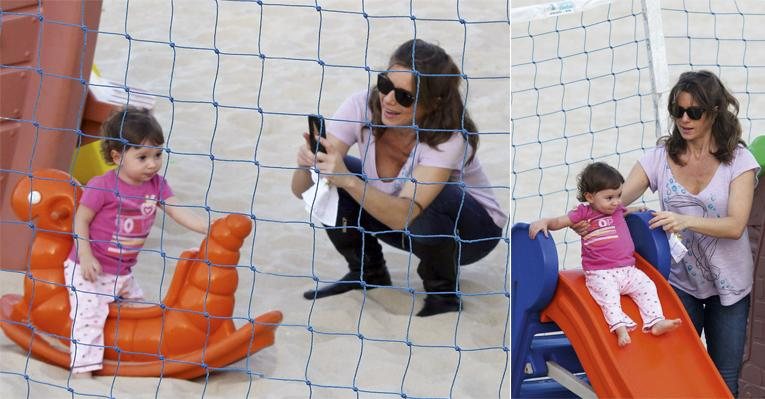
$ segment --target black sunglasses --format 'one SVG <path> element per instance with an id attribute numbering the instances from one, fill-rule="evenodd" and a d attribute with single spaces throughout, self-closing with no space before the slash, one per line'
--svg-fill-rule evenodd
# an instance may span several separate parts
<path id="1" fill-rule="evenodd" d="M 683 118 L 682 117 L 686 112 L 690 119 L 694 120 L 698 120 L 704 115 L 705 109 L 701 107 L 693 107 L 685 108 L 681 107 L 674 103 L 670 108 L 670 112 L 671 116 L 677 119 Z"/>
<path id="2" fill-rule="evenodd" d="M 415 97 L 409 92 L 405 90 L 395 87 L 392 82 L 385 73 L 379 73 L 377 79 L 377 87 L 380 93 L 386 95 L 393 90 L 395 94 L 395 98 L 399 105 L 409 108 L 415 101 Z"/>

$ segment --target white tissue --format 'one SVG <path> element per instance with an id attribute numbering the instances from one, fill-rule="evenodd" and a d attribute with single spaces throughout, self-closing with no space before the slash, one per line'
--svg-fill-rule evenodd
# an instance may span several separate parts
<path id="1" fill-rule="evenodd" d="M 337 211 L 339 196 L 336 186 L 331 185 L 325 178 L 319 178 L 318 174 L 312 170 L 311 177 L 315 184 L 303 193 L 302 197 L 305 203 L 305 208 L 309 215 L 327 226 L 335 226 L 337 215 Z"/>
<path id="2" fill-rule="evenodd" d="M 670 250 L 671 255 L 677 264 L 680 262 L 688 251 L 688 250 L 683 244 L 681 240 L 678 235 L 670 232 L 667 232 L 668 239 Z"/>

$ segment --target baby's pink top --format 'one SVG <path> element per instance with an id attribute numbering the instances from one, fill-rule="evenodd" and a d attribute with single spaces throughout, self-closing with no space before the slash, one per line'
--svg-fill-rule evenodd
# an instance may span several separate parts
<path id="1" fill-rule="evenodd" d="M 155 219 L 158 200 L 165 200 L 173 196 L 172 190 L 162 176 L 156 175 L 150 180 L 139 185 L 131 185 L 121 180 L 116 176 L 115 171 L 111 170 L 103 175 L 92 178 L 84 189 L 79 203 L 96 213 L 90 225 L 90 242 L 93 254 L 101 265 L 103 273 L 118 275 L 129 274 L 137 261 L 137 255 L 143 247 Z M 78 263 L 76 242 L 69 255 L 69 259 Z"/>
<path id="2" fill-rule="evenodd" d="M 363 171 L 368 178 L 368 184 L 387 194 L 395 196 L 399 194 L 405 182 L 409 180 L 413 169 L 418 165 L 452 169 L 450 182 L 464 182 L 467 191 L 478 203 L 482 205 L 497 226 L 504 227 L 508 220 L 495 198 L 491 184 L 483 171 L 478 156 L 474 157 L 470 164 L 463 166 L 471 154 L 471 148 L 461 134 L 443 132 L 451 135 L 450 139 L 434 148 L 426 144 L 418 142 L 410 154 L 409 160 L 405 163 L 396 179 L 383 181 L 378 177 L 375 158 L 375 139 L 368 127 L 372 113 L 367 104 L 368 90 L 352 95 L 341 105 L 332 118 L 327 120 L 327 132 L 348 145 L 358 144 Z"/>
<path id="3" fill-rule="evenodd" d="M 590 225 L 586 234 L 581 240 L 582 244 L 582 264 L 585 271 L 610 269 L 635 265 L 635 260 L 633 255 L 635 248 L 624 217 L 626 210 L 622 205 L 611 215 L 604 214 L 594 209 L 588 204 L 581 204 L 567 214 L 573 224 L 586 219 Z"/>

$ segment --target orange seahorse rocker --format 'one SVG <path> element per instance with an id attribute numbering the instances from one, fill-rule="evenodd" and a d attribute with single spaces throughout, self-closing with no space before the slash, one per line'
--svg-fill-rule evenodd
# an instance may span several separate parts
<path id="1" fill-rule="evenodd" d="M 283 318 L 280 311 L 270 311 L 236 329 L 232 319 L 238 276 L 236 266 L 241 245 L 252 229 L 252 222 L 245 216 L 232 214 L 213 222 L 208 236 L 197 250 L 187 250 L 181 254 L 168 293 L 160 306 L 130 307 L 112 302 L 104 333 L 105 346 L 104 365 L 97 375 L 150 376 L 194 378 L 248 356 L 273 343 L 276 328 Z M 65 368 L 69 367 L 70 306 L 63 273 L 63 264 L 73 244 L 71 233 L 72 220 L 81 189 L 70 175 L 60 170 L 44 169 L 34 173 L 34 177 L 22 179 L 16 186 L 12 195 L 12 209 L 20 219 L 36 225 L 31 251 L 29 272 L 24 281 L 24 296 L 9 294 L 0 298 L 0 326 L 10 339 L 39 359 Z"/>

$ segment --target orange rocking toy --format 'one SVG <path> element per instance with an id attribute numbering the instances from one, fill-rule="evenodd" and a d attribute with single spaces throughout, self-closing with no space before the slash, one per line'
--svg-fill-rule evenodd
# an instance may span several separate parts
<path id="1" fill-rule="evenodd" d="M 103 369 L 95 373 L 100 375 L 151 376 L 194 378 L 243 358 L 273 344 L 276 328 L 283 318 L 280 311 L 270 311 L 236 329 L 232 319 L 238 276 L 236 266 L 241 245 L 252 229 L 252 222 L 243 215 L 229 215 L 214 222 L 198 250 L 186 250 L 181 255 L 168 292 L 161 305 L 146 307 L 126 307 L 112 302 L 104 331 L 105 352 Z M 11 294 L 0 297 L 0 327 L 10 339 L 39 359 L 65 368 L 69 367 L 70 308 L 67 289 L 64 282 L 63 264 L 73 244 L 71 232 L 73 217 L 81 190 L 69 174 L 56 169 L 44 169 L 17 183 L 12 196 L 12 206 L 15 214 L 22 220 L 35 224 L 35 238 L 31 248 L 29 270 L 24 281 L 24 296 Z"/>

